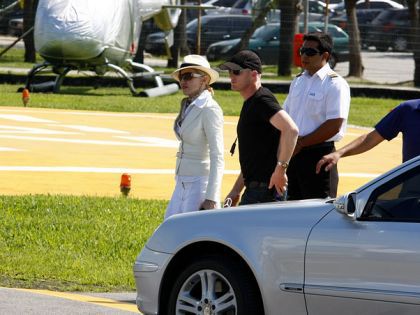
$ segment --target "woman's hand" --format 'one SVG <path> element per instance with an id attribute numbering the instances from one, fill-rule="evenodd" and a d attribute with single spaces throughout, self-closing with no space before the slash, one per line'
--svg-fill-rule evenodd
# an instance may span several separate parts
<path id="1" fill-rule="evenodd" d="M 215 209 L 216 207 L 216 202 L 211 200 L 205 199 L 203 203 L 201 204 L 200 209 L 201 210 Z"/>

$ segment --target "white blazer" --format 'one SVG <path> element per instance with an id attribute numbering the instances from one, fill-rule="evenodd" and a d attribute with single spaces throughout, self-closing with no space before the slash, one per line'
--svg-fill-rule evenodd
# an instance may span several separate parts
<path id="1" fill-rule="evenodd" d="M 207 189 L 205 198 L 214 201 L 220 201 L 220 193 L 224 167 L 223 119 L 223 115 L 222 110 L 209 91 L 205 90 L 188 106 L 192 106 L 179 128 L 177 127 L 182 115 L 186 102 L 182 102 L 181 109 L 174 123 L 174 130 L 177 137 L 180 141 L 179 150 L 177 154 L 176 168 L 175 175 L 186 176 L 209 176 Z"/>

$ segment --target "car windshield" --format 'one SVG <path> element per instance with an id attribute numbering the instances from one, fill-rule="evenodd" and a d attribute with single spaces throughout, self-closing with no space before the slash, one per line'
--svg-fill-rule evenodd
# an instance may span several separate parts
<path id="1" fill-rule="evenodd" d="M 270 40 L 279 35 L 279 24 L 270 24 L 259 27 L 256 31 L 255 31 L 251 37 L 253 39 L 261 39 L 265 41 L 266 41 Z"/>
<path id="2" fill-rule="evenodd" d="M 186 31 L 191 31 L 197 28 L 197 19 L 195 19 L 191 21 L 186 25 Z"/>

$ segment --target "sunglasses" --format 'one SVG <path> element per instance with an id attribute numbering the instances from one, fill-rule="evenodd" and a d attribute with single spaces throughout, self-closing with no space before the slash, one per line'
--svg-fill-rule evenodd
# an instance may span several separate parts
<path id="1" fill-rule="evenodd" d="M 180 74 L 179 76 L 179 80 L 182 81 L 189 81 L 193 79 L 194 78 L 199 78 L 204 76 L 204 75 L 196 73 L 188 72 L 186 73 Z"/>
<path id="2" fill-rule="evenodd" d="M 299 50 L 300 55 L 306 54 L 304 55 L 309 56 L 314 56 L 318 54 L 322 54 L 323 53 L 319 50 L 314 48 L 306 47 L 301 47 Z"/>
<path id="3" fill-rule="evenodd" d="M 242 69 L 240 70 L 229 70 L 229 74 L 232 74 L 236 76 L 238 76 L 244 71 L 249 69 Z"/>

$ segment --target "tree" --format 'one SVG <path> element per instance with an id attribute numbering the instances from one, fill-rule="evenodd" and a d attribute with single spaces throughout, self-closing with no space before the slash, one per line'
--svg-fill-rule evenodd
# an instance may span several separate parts
<path id="1" fill-rule="evenodd" d="M 190 53 L 190 51 L 187 45 L 186 36 L 186 21 L 187 16 L 186 11 L 188 9 L 183 9 L 179 18 L 178 23 L 174 31 L 174 43 L 171 48 L 171 56 L 168 60 L 167 66 L 169 67 L 178 68 L 179 56 L 182 55 L 186 55 Z M 181 3 L 183 6 L 186 2 L 185 0 L 182 0 Z"/>
<path id="2" fill-rule="evenodd" d="M 38 0 L 24 0 L 24 4 L 23 33 L 25 33 L 34 27 L 34 23 L 35 19 L 36 9 L 38 5 Z M 26 35 L 23 39 L 25 48 L 24 61 L 34 63 L 36 62 L 36 56 L 34 40 L 34 32 L 32 31 Z"/>
<path id="3" fill-rule="evenodd" d="M 415 66 L 414 77 L 413 79 L 415 87 L 420 87 L 420 42 L 419 17 L 419 13 L 417 8 L 418 0 L 407 0 L 408 8 L 410 16 L 411 24 L 412 28 L 411 29 L 412 34 L 411 35 L 412 40 L 411 41 L 411 46 L 413 51 L 413 55 Z"/>
<path id="4" fill-rule="evenodd" d="M 278 0 L 278 7 L 280 10 L 281 17 L 280 20 L 280 32 L 279 36 L 280 40 L 279 49 L 278 64 L 278 68 L 277 72 L 279 76 L 291 76 L 291 70 L 293 58 L 293 48 L 294 36 L 296 32 L 296 27 L 298 22 L 299 10 L 300 6 L 298 0 Z"/>
<path id="5" fill-rule="evenodd" d="M 358 78 L 362 77 L 364 68 L 362 62 L 361 53 L 360 36 L 357 18 L 355 5 L 357 0 L 345 0 L 345 5 L 347 16 L 348 21 L 349 43 L 349 72 L 348 76 L 358 77 Z"/>
<path id="6" fill-rule="evenodd" d="M 256 18 L 254 19 L 252 24 L 250 28 L 246 30 L 246 31 L 241 38 L 239 49 L 240 50 L 245 49 L 248 47 L 249 41 L 252 35 L 256 29 L 264 24 L 266 19 L 267 14 L 272 10 L 273 6 L 273 2 L 271 1 L 264 1 L 264 0 L 258 2 L 255 10 L 256 12 Z"/>

